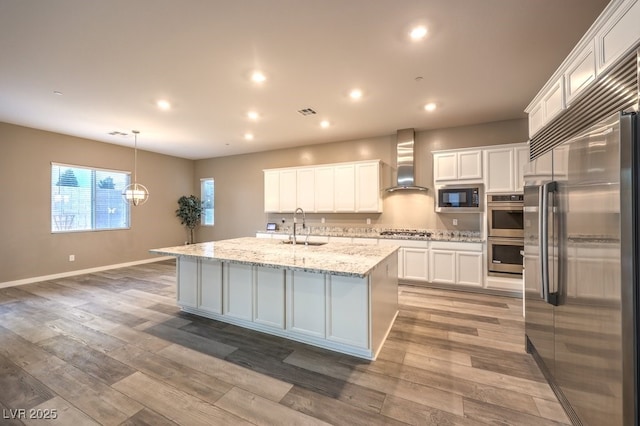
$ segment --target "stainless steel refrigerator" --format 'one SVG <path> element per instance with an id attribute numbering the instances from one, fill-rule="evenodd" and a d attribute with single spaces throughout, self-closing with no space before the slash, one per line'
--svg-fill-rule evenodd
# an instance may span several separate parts
<path id="1" fill-rule="evenodd" d="M 527 350 L 534 356 L 573 423 L 585 425 L 638 425 L 638 320 L 637 316 L 639 259 L 638 216 L 640 177 L 640 143 L 638 139 L 638 116 L 634 113 L 618 113 L 583 131 L 532 161 L 525 176 L 524 202 L 525 256 L 525 323 Z"/>

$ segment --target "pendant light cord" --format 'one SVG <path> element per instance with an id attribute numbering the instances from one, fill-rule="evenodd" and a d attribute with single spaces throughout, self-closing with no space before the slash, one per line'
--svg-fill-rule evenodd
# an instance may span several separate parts
<path id="1" fill-rule="evenodd" d="M 140 132 L 137 130 L 131 130 L 134 134 L 134 184 L 137 184 L 137 136 Z"/>

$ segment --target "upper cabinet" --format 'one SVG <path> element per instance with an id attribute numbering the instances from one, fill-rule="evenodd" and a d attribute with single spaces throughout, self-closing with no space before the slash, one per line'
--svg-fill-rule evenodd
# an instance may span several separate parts
<path id="1" fill-rule="evenodd" d="M 529 116 L 529 136 L 532 137 L 555 118 L 560 112 L 570 106 L 575 99 L 615 64 L 620 59 L 636 47 L 640 41 L 640 0 L 612 0 L 588 31 L 525 110 Z"/>
<path id="2" fill-rule="evenodd" d="M 300 207 L 306 212 L 330 213 L 335 212 L 382 212 L 380 160 L 333 164 L 305 167 L 296 167 L 264 170 L 264 200 L 265 212 L 293 212 L 296 208 Z"/>
<path id="3" fill-rule="evenodd" d="M 484 180 L 486 193 L 500 193 L 523 192 L 524 172 L 529 160 L 529 152 L 528 145 L 526 144 L 509 145 L 493 148 L 488 148 L 483 150 L 484 154 L 485 176 Z"/>
<path id="4" fill-rule="evenodd" d="M 472 150 L 441 151 L 433 154 L 433 162 L 434 184 L 442 184 L 453 181 L 463 181 L 469 183 L 478 182 L 482 182 L 482 151 L 477 149 Z"/>

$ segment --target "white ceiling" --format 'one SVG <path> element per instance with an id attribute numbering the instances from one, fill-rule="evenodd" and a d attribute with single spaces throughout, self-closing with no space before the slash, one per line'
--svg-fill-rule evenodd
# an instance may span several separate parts
<path id="1" fill-rule="evenodd" d="M 193 159 L 205 158 L 295 146 L 394 134 L 397 129 L 411 127 L 422 130 L 526 117 L 523 110 L 607 4 L 608 0 L 145 0 L 0 0 L 0 121 L 127 146 L 133 145 L 132 129 L 139 129 L 138 145 L 142 149 Z M 426 24 L 429 33 L 422 42 L 411 42 L 406 33 L 415 24 Z M 263 70 L 268 80 L 258 85 L 248 78 L 253 69 Z M 347 94 L 356 86 L 365 93 L 360 101 L 352 101 Z M 172 102 L 172 109 L 162 112 L 154 103 L 161 98 Z M 427 114 L 422 107 L 428 102 L 437 102 L 438 110 Z M 315 116 L 302 116 L 296 111 L 309 107 L 318 112 Z M 257 110 L 261 117 L 253 123 L 246 115 L 249 110 Z M 324 130 L 318 124 L 324 118 L 333 124 Z M 128 133 L 126 137 L 109 135 L 113 130 Z M 247 131 L 256 135 L 253 141 L 243 139 Z"/>

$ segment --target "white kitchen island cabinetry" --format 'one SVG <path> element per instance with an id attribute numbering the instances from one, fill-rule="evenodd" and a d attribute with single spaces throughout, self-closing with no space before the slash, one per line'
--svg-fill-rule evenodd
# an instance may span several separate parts
<path id="1" fill-rule="evenodd" d="M 375 359 L 392 326 L 398 311 L 398 297 L 397 246 L 388 246 L 330 243 L 320 246 L 292 245 L 268 238 L 241 238 L 237 239 L 150 250 L 157 254 L 177 256 L 177 273 L 178 303 L 183 311 L 367 359 Z"/>

